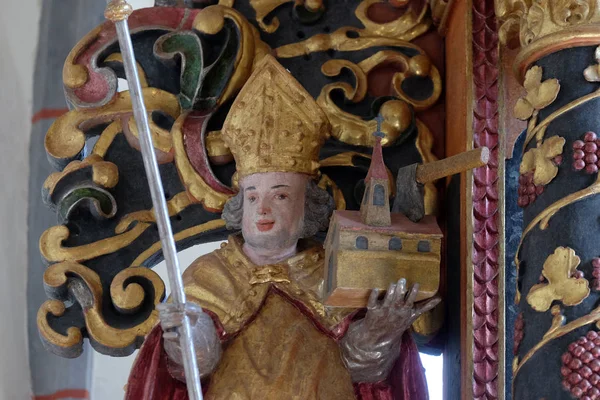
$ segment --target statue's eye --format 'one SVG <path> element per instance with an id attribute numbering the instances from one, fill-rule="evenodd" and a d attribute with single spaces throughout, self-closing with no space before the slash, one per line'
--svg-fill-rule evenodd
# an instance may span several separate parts
<path id="1" fill-rule="evenodd" d="M 277 200 L 286 200 L 288 197 L 288 195 L 286 194 L 277 194 L 276 197 Z"/>
<path id="2" fill-rule="evenodd" d="M 246 199 L 251 203 L 254 203 L 256 200 L 256 196 L 250 196 Z"/>

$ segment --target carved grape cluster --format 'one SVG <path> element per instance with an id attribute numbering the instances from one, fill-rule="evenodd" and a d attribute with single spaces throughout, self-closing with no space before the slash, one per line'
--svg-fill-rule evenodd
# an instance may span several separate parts
<path id="1" fill-rule="evenodd" d="M 600 140 L 594 132 L 589 131 L 584 136 L 584 140 L 578 140 L 573 143 L 573 168 L 578 171 L 585 170 L 586 173 L 591 174 L 598 172 L 600 165 Z"/>
<path id="2" fill-rule="evenodd" d="M 545 185 L 536 185 L 534 182 L 535 169 L 533 171 L 519 175 L 519 179 L 518 198 L 517 203 L 519 207 L 524 208 L 533 203 L 537 198 L 540 195 L 544 192 Z M 563 160 L 562 155 L 557 155 L 549 160 L 556 166 L 562 165 Z"/>
<path id="3" fill-rule="evenodd" d="M 544 186 L 538 186 L 534 184 L 533 180 L 534 172 L 530 172 L 519 176 L 518 202 L 517 200 L 518 206 L 523 208 L 534 202 L 538 196 L 542 194 L 544 190 Z"/>
<path id="4" fill-rule="evenodd" d="M 522 313 L 519 313 L 515 321 L 514 327 L 513 350 L 513 354 L 516 356 L 518 352 L 521 342 L 524 336 L 524 318 Z"/>
<path id="5" fill-rule="evenodd" d="M 600 399 L 600 337 L 596 331 L 589 331 L 586 336 L 583 336 L 568 346 L 568 351 L 562 355 L 562 361 L 561 374 L 563 378 L 562 383 L 564 389 L 568 391 L 577 399 L 585 400 Z"/>
<path id="6" fill-rule="evenodd" d="M 591 289 L 596 291 L 600 291 L 600 258 L 594 258 L 592 261 L 593 270 L 592 274 L 594 278 L 591 285 Z"/>

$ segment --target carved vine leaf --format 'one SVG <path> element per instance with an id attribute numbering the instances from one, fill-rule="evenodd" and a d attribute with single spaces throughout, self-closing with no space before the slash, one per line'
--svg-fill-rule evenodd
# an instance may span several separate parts
<path id="1" fill-rule="evenodd" d="M 527 93 L 526 96 L 519 99 L 516 104 L 514 110 L 515 117 L 522 120 L 527 120 L 533 115 L 534 111 L 538 111 L 550 105 L 556 98 L 560 89 L 560 85 L 558 79 L 548 79 L 542 82 L 542 68 L 538 66 L 534 66 L 528 70 L 525 76 L 524 85 Z"/>
<path id="2" fill-rule="evenodd" d="M 520 167 L 520 173 L 525 174 L 533 171 L 534 175 L 533 179 L 535 185 L 546 185 L 552 181 L 556 176 L 558 172 L 558 168 L 553 159 L 563 153 L 563 148 L 565 144 L 566 140 L 559 136 L 554 136 L 545 140 L 537 148 L 533 148 L 527 151 L 523 157 Z"/>
<path id="3" fill-rule="evenodd" d="M 527 301 L 532 308 L 539 312 L 544 312 L 549 309 L 553 301 L 557 300 L 561 301 L 566 306 L 573 306 L 581 303 L 590 294 L 589 283 L 585 278 L 576 278 L 572 277 L 580 263 L 580 259 L 572 248 L 558 247 L 553 254 L 548 257 L 544 264 L 542 274 L 548 281 L 548 283 L 534 285 L 527 296 Z"/>
<path id="4" fill-rule="evenodd" d="M 600 82 L 600 46 L 596 48 L 594 56 L 597 63 L 593 65 L 588 66 L 584 71 L 584 76 L 587 81 L 592 82 Z"/>

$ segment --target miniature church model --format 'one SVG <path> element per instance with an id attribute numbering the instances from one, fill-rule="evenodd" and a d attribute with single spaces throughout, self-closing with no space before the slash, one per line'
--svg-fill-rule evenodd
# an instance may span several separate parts
<path id="1" fill-rule="evenodd" d="M 325 244 L 326 257 L 325 280 L 325 305 L 335 307 L 365 307 L 372 289 L 378 288 L 383 291 L 401 278 L 406 278 L 408 286 L 419 282 L 420 288 L 417 300 L 427 299 L 435 295 L 439 287 L 441 243 L 442 233 L 434 216 L 427 216 L 417 223 L 410 221 L 404 214 L 390 212 L 390 179 L 382 155 L 381 136 L 378 129 L 370 166 L 365 182 L 365 190 L 360 211 L 334 211 Z"/>
<path id="2" fill-rule="evenodd" d="M 389 179 L 386 168 L 383 161 L 381 141 L 381 137 L 377 134 L 370 167 L 365 182 L 365 190 L 361 204 L 360 213 L 363 224 L 370 226 L 391 226 L 391 219 L 389 197 L 390 194 Z"/>

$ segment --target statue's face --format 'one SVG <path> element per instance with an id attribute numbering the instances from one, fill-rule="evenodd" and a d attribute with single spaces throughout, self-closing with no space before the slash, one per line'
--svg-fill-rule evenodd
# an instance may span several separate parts
<path id="1" fill-rule="evenodd" d="M 308 177 L 303 174 L 279 172 L 271 172 L 267 173 L 257 173 L 244 178 L 241 183 L 244 197 L 242 223 L 242 232 L 245 242 L 253 247 L 262 248 L 273 250 L 280 249 L 286 249 L 296 244 L 301 235 L 304 215 L 305 192 Z"/>

